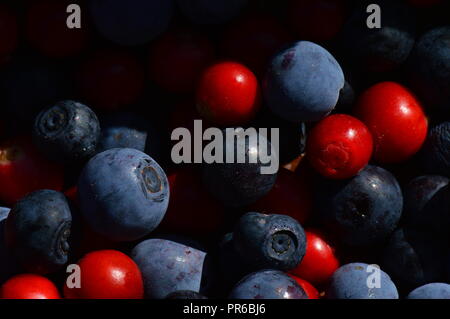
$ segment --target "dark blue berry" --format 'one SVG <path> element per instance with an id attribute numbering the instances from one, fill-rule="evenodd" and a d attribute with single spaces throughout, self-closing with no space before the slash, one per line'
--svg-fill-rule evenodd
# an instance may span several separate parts
<path id="1" fill-rule="evenodd" d="M 400 219 L 403 206 L 403 199 L 400 187 L 396 179 L 391 173 L 380 167 L 369 165 L 356 176 L 350 179 L 341 181 L 321 179 L 317 184 L 315 203 L 319 221 L 339 238 L 343 243 L 353 246 L 364 246 L 382 243 L 395 229 Z"/>
<path id="2" fill-rule="evenodd" d="M 42 111 L 37 117 L 34 122 L 33 135 L 34 142 L 44 155 L 53 160 L 65 163 L 73 163 L 89 159 L 95 152 L 100 136 L 100 126 L 96 115 L 90 108 L 80 103 L 73 101 L 67 100 L 59 102 L 52 106 Z"/>
<path id="3" fill-rule="evenodd" d="M 44 274 L 56 271 L 67 263 L 70 249 L 68 240 L 71 234 L 72 215 L 66 197 L 62 193 L 50 190 L 40 190 L 29 194 L 20 200 L 12 209 L 6 221 L 5 230 L 5 235 L 7 247 L 17 260 L 20 265 L 28 272 Z"/>
<path id="4" fill-rule="evenodd" d="M 244 215 L 240 218 L 234 230 L 233 238 L 234 246 L 240 257 L 243 260 L 255 270 L 264 269 L 274 269 L 286 271 L 294 268 L 301 262 L 306 250 L 306 239 L 304 231 L 300 224 L 294 219 L 286 215 L 268 215 L 252 212 Z"/>

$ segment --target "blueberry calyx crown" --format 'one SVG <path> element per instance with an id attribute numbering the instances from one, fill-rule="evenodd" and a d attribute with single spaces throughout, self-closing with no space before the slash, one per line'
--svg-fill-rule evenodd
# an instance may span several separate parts
<path id="1" fill-rule="evenodd" d="M 144 190 L 146 192 L 155 193 L 160 193 L 163 187 L 163 184 L 160 177 L 158 173 L 152 165 L 151 161 L 147 159 L 145 159 L 143 165 L 142 164 L 143 168 L 140 171 L 142 181 Z"/>
<path id="2" fill-rule="evenodd" d="M 69 242 L 69 238 L 71 234 L 71 222 L 69 221 L 65 221 L 59 226 L 57 231 L 56 232 L 57 236 L 56 234 L 54 245 L 54 251 L 59 258 L 63 258 L 68 255 L 70 248 Z"/>
<path id="3" fill-rule="evenodd" d="M 59 133 L 67 126 L 69 115 L 66 109 L 58 105 L 56 105 L 43 112 L 38 118 L 37 125 L 39 130 L 42 135 L 56 135 Z"/>

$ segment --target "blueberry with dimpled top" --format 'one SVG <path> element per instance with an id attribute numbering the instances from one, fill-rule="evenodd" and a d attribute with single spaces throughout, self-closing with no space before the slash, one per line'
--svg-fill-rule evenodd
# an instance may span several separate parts
<path id="1" fill-rule="evenodd" d="M 138 150 L 125 148 L 115 148 L 98 154 L 89 161 L 81 173 L 78 185 L 79 198 L 81 211 L 92 229 L 114 241 L 132 241 L 144 237 L 155 229 L 163 218 L 168 207 L 169 195 L 168 181 L 165 173 L 159 165 L 148 155 Z"/>

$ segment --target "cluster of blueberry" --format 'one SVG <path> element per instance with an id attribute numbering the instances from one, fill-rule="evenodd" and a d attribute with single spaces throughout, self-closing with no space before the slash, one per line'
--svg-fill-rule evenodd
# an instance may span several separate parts
<path id="1" fill-rule="evenodd" d="M 129 0 L 13 0 L 0 3 L 0 201 L 0 298 L 130 298 L 181 299 L 225 298 L 244 299 L 347 299 L 450 298 L 450 94 L 450 2 L 443 0 Z M 262 162 L 175 164 L 171 159 L 171 131 L 180 126 L 192 131 L 194 120 L 202 120 L 205 127 L 278 128 L 279 144 L 275 154 L 281 166 L 274 174 L 261 174 Z M 81 28 L 67 28 L 68 5 L 76 2 L 81 9 Z M 369 28 L 367 6 L 376 1 L 380 8 L 381 28 Z M 246 158 L 262 150 L 246 141 L 243 146 Z M 236 143 L 224 140 L 223 149 L 237 148 Z M 262 142 L 270 144 L 271 135 Z"/>

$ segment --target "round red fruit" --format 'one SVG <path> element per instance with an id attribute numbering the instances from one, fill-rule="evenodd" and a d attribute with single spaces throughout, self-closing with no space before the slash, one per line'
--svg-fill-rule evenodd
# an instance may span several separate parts
<path id="1" fill-rule="evenodd" d="M 15 276 L 11 278 L 2 285 L 0 290 L 0 294 L 2 299 L 60 299 L 60 295 L 56 286 L 48 279 L 42 276 L 37 275 L 33 274 L 21 274 Z"/>
<path id="2" fill-rule="evenodd" d="M 344 25 L 347 15 L 347 7 L 346 0 L 291 0 L 288 12 L 289 12 L 289 20 L 293 30 L 297 34 L 303 39 L 318 42 L 327 41 L 335 37 Z"/>
<path id="3" fill-rule="evenodd" d="M 342 114 L 336 114 L 327 117 L 319 122 L 311 131 L 308 137 L 306 151 L 306 155 L 311 165 L 322 175 L 328 178 L 339 179 L 349 178 L 355 175 L 367 165 L 371 157 L 373 149 L 373 142 L 371 134 L 367 127 L 359 120 L 351 116 Z"/>
<path id="4" fill-rule="evenodd" d="M 276 53 L 283 46 L 292 41 L 292 37 L 286 29 L 273 17 L 269 15 L 256 14 L 244 17 L 233 23 L 225 32 L 221 46 L 224 54 L 234 60 L 240 61 L 246 65 L 258 75 L 262 75 L 272 55 Z"/>
<path id="5" fill-rule="evenodd" d="M 303 288 L 308 297 L 308 299 L 320 299 L 320 295 L 317 289 L 312 285 L 308 282 L 298 277 L 291 274 L 288 275 L 295 280 L 299 285 L 299 286 Z"/>
<path id="6" fill-rule="evenodd" d="M 72 299 L 142 299 L 144 294 L 143 289 L 143 282 L 141 273 L 138 267 L 131 258 L 121 252 L 114 250 L 101 250 L 86 254 L 78 263 L 81 277 L 80 288 L 69 288 L 66 281 L 64 288 L 64 294 L 66 298 Z M 76 284 L 75 281 L 70 284 Z M 68 281 L 70 282 L 69 276 Z"/>
<path id="7" fill-rule="evenodd" d="M 190 29 L 183 28 L 179 28 L 166 33 L 153 43 L 150 49 L 149 58 L 149 65 L 150 75 L 153 81 L 162 88 L 170 92 L 179 93 L 187 93 L 195 90 L 195 88 L 202 72 L 212 61 L 215 55 L 214 48 L 209 39 L 202 34 Z"/>
<path id="8" fill-rule="evenodd" d="M 305 280 L 314 285 L 320 286 L 326 283 L 330 279 L 334 272 L 338 269 L 340 264 L 334 249 L 320 232 L 313 230 L 307 230 L 306 233 L 307 246 L 305 255 L 300 264 L 296 268 L 291 271 L 292 274 Z"/>
<path id="9" fill-rule="evenodd" d="M 231 125 L 240 125 L 245 123 L 252 119 L 259 108 L 261 100 L 260 88 L 256 77 L 248 68 L 239 63 L 226 61 L 215 64 L 207 68 L 202 74 L 197 91 L 197 98 L 196 102 L 197 108 L 202 117 L 216 124 L 224 126 Z"/>
<path id="10" fill-rule="evenodd" d="M 250 210 L 256 211 L 267 214 L 280 214 L 287 215 L 297 220 L 300 224 L 304 224 L 307 220 L 311 213 L 312 207 L 312 194 L 308 184 L 307 180 L 284 168 L 279 169 L 275 184 L 269 193 L 255 203 L 251 205 Z"/>
<path id="11" fill-rule="evenodd" d="M 397 163 L 402 162 L 408 159 L 420 150 L 427 136 L 428 125 L 428 121 L 419 101 L 406 87 L 394 82 L 383 82 L 373 86 L 365 91 L 360 97 L 356 106 L 355 115 L 364 122 L 371 132 L 374 140 L 374 159 L 381 163 Z"/>
<path id="12" fill-rule="evenodd" d="M 62 167 L 45 159 L 33 145 L 30 138 L 24 137 L 16 137 L 16 138 L 6 141 L 0 145 L 0 179 L 3 183 L 0 183 L 0 199 L 9 205 L 13 205 L 17 201 L 30 192 L 41 189 L 49 189 L 58 191 L 62 190 L 64 182 L 64 175 Z"/>
<path id="13" fill-rule="evenodd" d="M 79 81 L 79 87 L 82 95 L 93 109 L 116 110 L 129 106 L 138 100 L 144 88 L 144 74 L 143 69 L 138 60 L 131 53 L 119 51 L 102 51 L 95 54 L 88 59 L 81 67 L 81 71 Z"/>
<path id="14" fill-rule="evenodd" d="M 68 28 L 67 23 L 68 16 L 67 9 L 71 2 L 67 0 L 47 0 L 43 1 L 36 1 L 32 3 L 28 9 L 26 16 L 26 33 L 29 43 L 41 53 L 52 58 L 62 58 L 72 56 L 78 54 L 84 49 L 88 42 L 87 27 L 75 28 Z"/>

